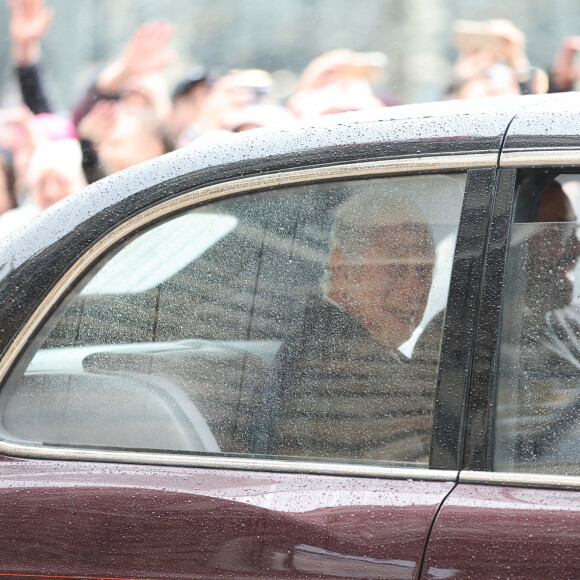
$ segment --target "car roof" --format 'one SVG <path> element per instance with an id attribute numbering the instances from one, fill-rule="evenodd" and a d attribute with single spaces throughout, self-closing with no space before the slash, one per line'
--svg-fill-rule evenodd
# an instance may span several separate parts
<path id="1" fill-rule="evenodd" d="M 163 183 L 175 182 L 175 190 L 179 189 L 179 181 L 197 172 L 214 169 L 214 176 L 228 166 L 239 166 L 240 176 L 244 174 L 244 168 L 257 161 L 261 171 L 268 172 L 268 159 L 293 158 L 296 168 L 310 155 L 347 162 L 357 161 L 354 157 L 345 153 L 350 147 L 359 153 L 372 145 L 378 146 L 367 158 L 383 158 L 431 154 L 435 155 L 457 147 L 462 138 L 466 141 L 463 152 L 491 152 L 498 151 L 507 127 L 516 114 L 524 112 L 563 110 L 576 110 L 578 105 L 578 95 L 566 94 L 456 101 L 386 107 L 368 111 L 338 114 L 297 122 L 278 128 L 266 128 L 232 134 L 218 141 L 192 145 L 105 178 L 87 187 L 45 211 L 13 234 L 0 241 L 0 277 L 41 252 L 97 214 L 143 191 Z M 172 188 L 168 186 L 164 195 L 171 197 Z"/>

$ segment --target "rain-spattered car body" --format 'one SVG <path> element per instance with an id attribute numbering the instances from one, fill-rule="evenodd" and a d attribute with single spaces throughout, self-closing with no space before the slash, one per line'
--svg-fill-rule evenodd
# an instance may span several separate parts
<path id="1" fill-rule="evenodd" d="M 387 578 L 576 577 L 580 572 L 580 334 L 577 311 L 575 204 L 580 198 L 580 102 L 576 94 L 389 108 L 372 113 L 339 115 L 274 130 L 254 130 L 213 145 L 192 146 L 102 180 L 48 210 L 0 245 L 0 350 L 0 572 L 8 577 L 181 578 Z"/>

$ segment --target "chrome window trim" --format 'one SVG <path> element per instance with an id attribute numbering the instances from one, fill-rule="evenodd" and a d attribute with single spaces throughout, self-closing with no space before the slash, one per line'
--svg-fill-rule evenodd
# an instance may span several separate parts
<path id="1" fill-rule="evenodd" d="M 459 483 L 487 484 L 500 485 L 525 486 L 563 488 L 576 488 L 580 489 L 580 476 L 571 476 L 528 473 L 498 472 L 488 472 L 464 470 L 459 473 Z"/>
<path id="2" fill-rule="evenodd" d="M 457 481 L 458 471 L 436 470 L 425 467 L 398 467 L 364 464 L 359 464 L 306 460 L 299 458 L 277 459 L 192 454 L 157 451 L 126 451 L 85 449 L 72 447 L 63 449 L 45 446 L 27 446 L 2 442 L 2 452 L 14 456 L 41 459 L 76 460 L 98 462 L 105 462 L 219 469 L 232 469 L 261 471 L 366 477 L 442 481 Z"/>
<path id="3" fill-rule="evenodd" d="M 553 166 L 580 165 L 580 149 L 563 149 L 561 150 L 536 150 L 510 151 L 502 152 L 500 158 L 500 168 L 514 167 L 541 166 Z"/>
<path id="4" fill-rule="evenodd" d="M 395 159 L 320 167 L 248 177 L 195 189 L 163 202 L 126 221 L 104 236 L 81 256 L 58 281 L 44 299 L 16 337 L 0 362 L 0 381 L 4 380 L 18 356 L 51 310 L 70 287 L 108 249 L 129 234 L 151 222 L 202 202 L 271 187 L 304 184 L 329 180 L 384 176 L 401 173 L 408 174 L 437 170 L 451 170 L 464 171 L 471 168 L 494 167 L 497 163 L 497 155 L 493 153 L 481 153 Z M 217 456 L 208 457 L 182 454 L 142 451 L 118 451 L 92 450 L 70 447 L 52 447 L 10 442 L 0 439 L 0 453 L 12 456 L 93 461 L 105 461 L 232 469 L 246 469 L 380 477 L 456 480 L 458 472 L 432 470 L 425 468 L 395 468 L 376 466 L 309 462 L 298 459 L 281 460 L 236 458 Z"/>

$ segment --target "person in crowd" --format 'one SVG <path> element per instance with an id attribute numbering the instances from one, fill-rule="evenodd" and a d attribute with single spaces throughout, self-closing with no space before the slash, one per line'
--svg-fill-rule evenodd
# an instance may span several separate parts
<path id="1" fill-rule="evenodd" d="M 34 152 L 28 165 L 27 184 L 29 191 L 28 199 L 20 206 L 3 213 L 0 217 L 0 235 L 4 236 L 22 225 L 50 206 L 84 187 L 86 183 L 82 170 L 81 161 L 82 156 L 80 146 L 76 139 L 62 139 L 57 141 L 47 142 L 37 147 Z"/>
<path id="2" fill-rule="evenodd" d="M 16 207 L 15 177 L 13 167 L 8 153 L 0 149 L 0 215 Z"/>
<path id="3" fill-rule="evenodd" d="M 478 71 L 475 68 L 473 72 L 469 77 L 456 78 L 448 88 L 446 96 L 447 99 L 464 99 L 483 98 L 503 96 L 516 96 L 521 94 L 520 89 L 515 73 L 511 68 L 504 64 L 494 64 L 489 67 Z"/>
<path id="4" fill-rule="evenodd" d="M 543 71 L 531 67 L 525 51 L 525 35 L 511 21 L 503 19 L 493 19 L 482 22 L 457 21 L 455 27 L 454 41 L 459 54 L 453 70 L 453 79 L 447 90 L 446 98 L 459 99 L 492 97 L 493 96 L 512 96 L 531 93 L 543 93 L 548 90 L 547 76 Z"/>
<path id="5" fill-rule="evenodd" d="M 92 183 L 113 173 L 172 151 L 174 147 L 173 139 L 165 123 L 148 107 L 133 107 L 122 101 L 119 102 L 103 99 L 98 101 L 80 121 L 78 131 L 83 153 L 82 167 L 88 183 Z"/>
<path id="6" fill-rule="evenodd" d="M 386 65 L 386 57 L 380 53 L 357 53 L 348 49 L 337 49 L 323 54 L 312 61 L 305 69 L 300 79 L 296 90 L 289 100 L 288 109 L 299 119 L 316 117 L 328 114 L 377 108 L 383 106 L 383 102 L 374 95 L 372 82 L 380 79 Z"/>
<path id="7" fill-rule="evenodd" d="M 86 179 L 89 184 L 99 180 L 109 175 L 99 156 L 99 148 L 101 144 L 114 128 L 116 123 L 118 107 L 116 102 L 110 100 L 102 99 L 95 104 L 92 108 L 81 120 L 77 128 L 80 142 L 83 154 L 82 165 Z"/>
<path id="8" fill-rule="evenodd" d="M 113 112 L 113 119 L 109 130 L 103 131 L 96 146 L 96 150 L 99 162 L 95 165 L 107 175 L 126 169 L 144 161 L 150 160 L 169 152 L 173 149 L 173 143 L 167 132 L 164 124 L 157 117 L 146 111 L 138 110 L 132 110 L 122 106 L 117 106 L 117 110 Z"/>
<path id="9" fill-rule="evenodd" d="M 71 122 L 61 116 L 44 113 L 33 115 L 26 107 L 17 107 L 12 109 L 6 109 L 0 112 L 0 148 L 7 152 L 14 175 L 14 182 L 13 191 L 18 204 L 24 202 L 27 194 L 27 175 L 29 162 L 36 148 L 45 143 L 66 139 L 76 139 L 76 131 Z"/>
<path id="10" fill-rule="evenodd" d="M 174 88 L 171 96 L 172 106 L 171 112 L 167 121 L 167 128 L 169 133 L 176 144 L 181 134 L 190 126 L 194 125 L 199 119 L 202 112 L 204 103 L 210 92 L 214 80 L 213 75 L 204 67 L 199 65 L 190 69 L 184 77 L 178 82 Z"/>
<path id="11" fill-rule="evenodd" d="M 36 140 L 31 129 L 31 121 L 33 116 L 27 108 L 22 106 L 0 110 L 0 149 L 4 150 L 14 173 L 14 189 L 17 201 L 21 201 L 26 189 L 26 174 L 29 161 L 36 145 Z"/>
<path id="12" fill-rule="evenodd" d="M 178 139 L 177 146 L 182 147 L 194 143 L 208 142 L 221 141 L 231 133 L 231 121 L 239 112 L 252 104 L 256 97 L 255 93 L 251 88 L 239 85 L 237 73 L 231 73 L 222 77 L 214 83 L 212 87 L 201 103 L 194 121 L 183 131 Z"/>
<path id="13" fill-rule="evenodd" d="M 425 329 L 410 359 L 397 348 L 409 339 L 423 317 L 430 292 L 435 255 L 434 244 L 428 220 L 415 203 L 406 196 L 386 191 L 367 191 L 354 195 L 341 205 L 336 213 L 332 228 L 327 269 L 320 293 L 307 302 L 303 317 L 283 343 L 277 355 L 271 390 L 266 405 L 270 431 L 257 428 L 257 432 L 277 432 L 272 440 L 258 442 L 258 453 L 326 457 L 338 456 L 360 459 L 415 461 L 428 457 L 430 407 L 436 381 L 437 361 L 443 318 L 438 315 Z M 344 416 L 329 418 L 326 414 L 329 405 L 336 403 L 337 398 L 343 401 Z"/>
<path id="14" fill-rule="evenodd" d="M 580 64 L 576 61 L 577 55 L 580 51 L 580 36 L 568 36 L 563 39 L 557 54 L 555 58 L 549 79 L 550 81 L 549 92 L 563 92 L 577 90 L 577 84 L 580 79 Z"/>
<path id="15" fill-rule="evenodd" d="M 54 15 L 54 10 L 45 6 L 44 0 L 10 0 L 8 4 L 10 16 L 10 31 L 12 50 L 12 57 L 24 104 L 28 107 L 33 114 L 50 113 L 54 112 L 54 107 L 47 93 L 46 84 L 40 65 L 41 55 L 41 42 L 49 28 Z"/>
<path id="16" fill-rule="evenodd" d="M 384 76 L 387 57 L 381 53 L 361 53 L 346 49 L 332 50 L 317 57 L 306 67 L 286 105 L 286 112 L 276 103 L 265 103 L 256 98 L 256 91 L 240 82 L 240 73 L 230 73 L 218 80 L 204 67 L 195 67 L 189 70 L 170 95 L 164 73 L 177 56 L 169 45 L 176 29 L 171 23 L 162 21 L 145 22 L 136 29 L 119 55 L 98 71 L 93 81 L 72 112 L 72 121 L 80 139 L 86 180 L 89 184 L 116 170 L 188 144 L 222 139 L 232 132 L 335 113 L 377 108 L 392 102 L 388 96 L 381 101 L 374 93 L 373 84 Z M 470 98 L 546 92 L 549 80 L 543 71 L 531 67 L 525 51 L 525 36 L 511 21 L 503 19 L 493 19 L 482 22 L 457 22 L 454 39 L 459 52 L 447 98 Z M 54 17 L 54 9 L 47 7 L 44 0 L 8 0 L 13 60 L 24 104 L 36 118 L 32 124 L 57 127 L 58 121 L 40 116 L 55 115 L 55 109 L 41 66 L 41 45 Z M 579 76 L 573 57 L 580 48 L 579 37 L 570 37 L 564 40 L 550 78 L 550 91 L 571 90 Z M 31 147 L 27 155 L 13 154 L 17 191 L 21 191 Z M 127 155 L 131 144 L 122 142 L 124 129 L 129 136 L 143 136 L 142 141 L 133 141 L 134 155 Z M 73 132 L 62 137 L 74 137 Z"/>
<path id="17" fill-rule="evenodd" d="M 87 182 L 91 183 L 121 168 L 155 157 L 173 149 L 160 126 L 170 115 L 172 107 L 166 82 L 160 72 L 174 60 L 174 54 L 166 47 L 173 34 L 173 26 L 165 22 L 148 22 L 137 29 L 121 54 L 101 71 L 73 112 L 73 118 L 77 126 L 83 153 L 83 168 Z M 38 119 L 37 123 L 47 130 L 49 123 L 48 114 L 54 110 L 47 95 L 40 68 L 41 42 L 55 13 L 46 7 L 43 0 L 10 0 L 10 9 L 13 56 L 24 102 Z M 106 150 L 106 159 L 100 159 L 100 148 Z M 56 116 L 51 116 L 52 128 L 56 127 Z M 76 137 L 73 129 L 67 137 Z M 138 140 L 128 143 L 133 137 Z"/>
<path id="18" fill-rule="evenodd" d="M 47 83 L 41 68 L 41 43 L 48 30 L 54 15 L 54 10 L 46 7 L 44 0 L 10 0 L 9 4 L 12 56 L 23 102 L 35 117 L 26 119 L 26 131 L 29 135 L 26 146 L 14 156 L 17 170 L 18 195 L 27 190 L 25 180 L 27 165 L 34 149 L 41 141 L 65 138 L 76 138 L 76 129 L 65 117 L 53 115 L 55 108 L 46 88 Z M 95 167 L 99 164 L 90 142 L 82 142 L 87 159 L 83 161 L 83 166 L 87 166 L 87 180 L 92 183 L 94 175 L 102 176 Z"/>
<path id="19" fill-rule="evenodd" d="M 169 22 L 155 21 L 143 24 L 136 30 L 119 56 L 101 70 L 73 111 L 73 123 L 78 126 L 83 117 L 90 111 L 97 102 L 104 100 L 124 101 L 128 107 L 143 109 L 162 120 L 170 114 L 171 104 L 168 87 L 162 75 L 166 67 L 174 61 L 175 53 L 167 47 L 174 33 L 174 27 Z"/>
<path id="20" fill-rule="evenodd" d="M 73 111 L 73 120 L 78 127 L 83 153 L 83 168 L 87 181 L 91 183 L 114 172 L 173 150 L 174 146 L 169 129 L 164 126 L 171 119 L 172 106 L 167 83 L 161 72 L 176 58 L 174 52 L 167 47 L 175 29 L 170 23 L 159 21 L 145 23 L 139 27 L 128 42 L 121 54 L 101 70 Z"/>
<path id="21" fill-rule="evenodd" d="M 232 114 L 227 121 L 227 128 L 234 133 L 270 126 L 283 126 L 295 120 L 294 116 L 285 108 L 278 105 L 257 104 L 253 105 L 249 105 Z"/>

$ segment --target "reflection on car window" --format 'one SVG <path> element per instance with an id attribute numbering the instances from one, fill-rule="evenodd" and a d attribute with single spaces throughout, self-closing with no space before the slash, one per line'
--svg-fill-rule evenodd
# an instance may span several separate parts
<path id="1" fill-rule="evenodd" d="M 130 293 L 134 294 L 151 290 L 171 278 L 235 228 L 238 220 L 233 216 L 190 213 L 158 227 L 143 235 L 121 251 L 108 262 L 107 267 L 99 272 L 82 291 L 83 295 L 125 294 Z M 128 271 L 127 264 L 132 265 Z"/>
<path id="2" fill-rule="evenodd" d="M 29 349 L 0 394 L 3 437 L 11 440 L 45 444 L 184 451 L 335 460 L 399 462 L 422 466 L 428 462 L 442 328 L 464 185 L 465 175 L 429 175 L 302 186 L 219 201 L 170 220 L 134 238 L 88 273 Z"/>
<path id="3" fill-rule="evenodd" d="M 516 219 L 527 214 L 528 221 L 513 224 L 508 255 L 503 300 L 503 313 L 499 365 L 494 466 L 496 470 L 564 474 L 580 474 L 580 457 L 577 450 L 580 439 L 580 306 L 576 298 L 576 273 L 580 251 L 575 193 L 580 183 L 580 176 L 569 175 L 556 178 L 540 173 L 535 179 L 522 182 L 518 196 L 518 206 L 530 206 L 516 208 Z"/>

